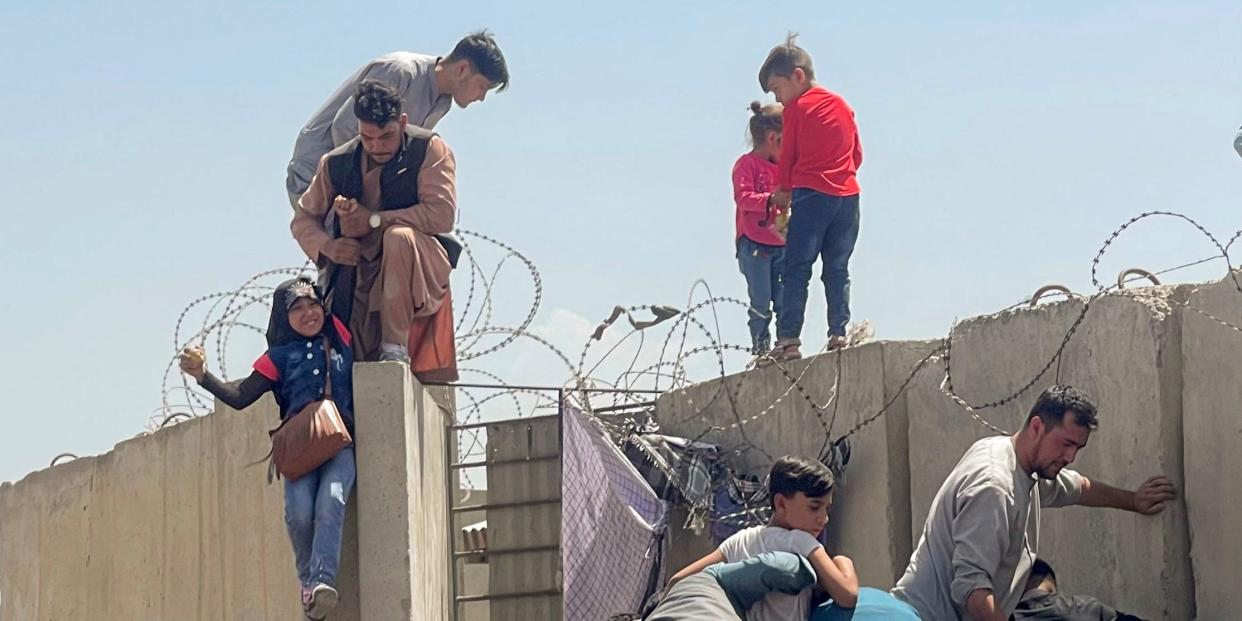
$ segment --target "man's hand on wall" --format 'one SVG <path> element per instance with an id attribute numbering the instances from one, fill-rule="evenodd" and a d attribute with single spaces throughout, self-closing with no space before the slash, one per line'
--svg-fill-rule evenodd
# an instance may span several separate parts
<path id="1" fill-rule="evenodd" d="M 1135 492 L 1134 503 L 1134 511 L 1141 514 L 1150 515 L 1158 513 L 1164 509 L 1166 501 L 1176 498 L 1177 490 L 1170 480 L 1164 476 L 1156 476 L 1148 480 Z"/>
<path id="2" fill-rule="evenodd" d="M 357 240 L 345 237 L 331 239 L 324 244 L 320 251 L 321 255 L 334 263 L 339 265 L 354 266 L 358 263 L 360 251 L 360 246 Z"/>

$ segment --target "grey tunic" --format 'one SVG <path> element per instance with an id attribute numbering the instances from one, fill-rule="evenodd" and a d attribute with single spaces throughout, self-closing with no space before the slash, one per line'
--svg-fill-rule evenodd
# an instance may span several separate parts
<path id="1" fill-rule="evenodd" d="M 913 606 L 923 619 L 948 620 L 966 618 L 965 603 L 972 591 L 990 588 L 1000 609 L 1007 618 L 1015 609 L 1021 597 L 1038 548 L 1039 508 L 1075 504 L 1081 495 L 1083 476 L 1067 468 L 1061 470 L 1055 480 L 1038 480 L 1019 466 L 1011 437 L 999 436 L 980 440 L 970 447 L 946 479 L 934 498 L 922 535 L 905 573 L 891 594 Z M 1032 529 L 1034 533 L 1033 544 L 1029 533 Z"/>
<path id="2" fill-rule="evenodd" d="M 309 187 L 320 160 L 326 153 L 352 139 L 358 134 L 358 122 L 353 112 L 354 94 L 362 81 L 370 79 L 383 82 L 396 89 L 403 102 L 403 109 L 411 123 L 429 130 L 449 111 L 452 101 L 450 95 L 441 95 L 436 87 L 433 71 L 440 59 L 435 56 L 405 52 L 395 52 L 380 57 L 363 66 L 347 79 L 315 113 L 299 133 L 287 171 L 286 186 L 291 205 L 296 206 L 298 200 Z"/>

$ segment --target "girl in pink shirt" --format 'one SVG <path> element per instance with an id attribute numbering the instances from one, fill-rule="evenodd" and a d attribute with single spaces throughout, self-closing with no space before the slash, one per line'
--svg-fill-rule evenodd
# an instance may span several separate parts
<path id="1" fill-rule="evenodd" d="M 736 207 L 736 255 L 740 270 L 746 279 L 749 299 L 748 324 L 752 342 L 752 352 L 757 356 L 767 353 L 770 348 L 770 324 L 774 313 L 780 314 L 785 239 L 783 229 L 777 228 L 778 216 L 787 216 L 787 206 L 773 200 L 773 195 L 778 189 L 777 157 L 781 150 L 782 108 L 779 104 L 762 105 L 752 101 L 749 128 L 752 150 L 738 158 L 732 170 L 733 191 Z"/>

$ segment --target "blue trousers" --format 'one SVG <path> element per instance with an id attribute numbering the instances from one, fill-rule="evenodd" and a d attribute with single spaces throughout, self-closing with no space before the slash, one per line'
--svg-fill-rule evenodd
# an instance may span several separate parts
<path id="1" fill-rule="evenodd" d="M 803 327 L 810 280 L 816 257 L 823 259 L 822 275 L 827 303 L 829 336 L 844 336 L 850 318 L 849 301 L 849 264 L 859 232 L 859 195 L 836 197 L 805 188 L 797 188 L 793 190 L 791 215 L 788 227 L 784 261 L 782 310 L 777 317 L 777 338 L 799 338 Z"/>
<path id="2" fill-rule="evenodd" d="M 311 587 L 320 583 L 334 586 L 339 565 L 347 500 L 354 484 L 356 475 L 354 447 L 349 446 L 314 471 L 294 481 L 285 480 L 285 519 L 294 552 L 299 580 L 304 587 Z"/>
<path id="3" fill-rule="evenodd" d="M 784 248 L 758 243 L 742 235 L 736 242 L 736 255 L 740 270 L 746 279 L 749 302 L 748 325 L 752 343 L 752 352 L 756 354 L 766 353 L 770 346 L 770 336 L 769 327 L 774 311 L 777 316 L 781 316 L 782 292 L 782 272 L 784 268 Z"/>

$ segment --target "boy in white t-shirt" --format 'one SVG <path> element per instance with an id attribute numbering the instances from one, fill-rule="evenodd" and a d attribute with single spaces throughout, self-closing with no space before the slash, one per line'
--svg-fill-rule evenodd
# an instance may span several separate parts
<path id="1" fill-rule="evenodd" d="M 712 565 L 739 562 L 765 552 L 788 552 L 807 558 L 817 575 L 817 585 L 825 591 L 839 607 L 853 608 L 857 601 L 859 585 L 852 561 L 844 556 L 830 557 L 817 539 L 827 524 L 832 501 L 834 480 L 831 471 L 817 460 L 800 457 L 786 456 L 778 460 L 771 469 L 768 484 L 772 515 L 768 524 L 742 530 L 722 542 L 718 549 L 681 570 L 670 579 L 671 585 Z M 811 612 L 812 589 L 808 588 L 796 595 L 773 592 L 757 603 L 747 612 L 746 621 L 807 621 Z"/>

